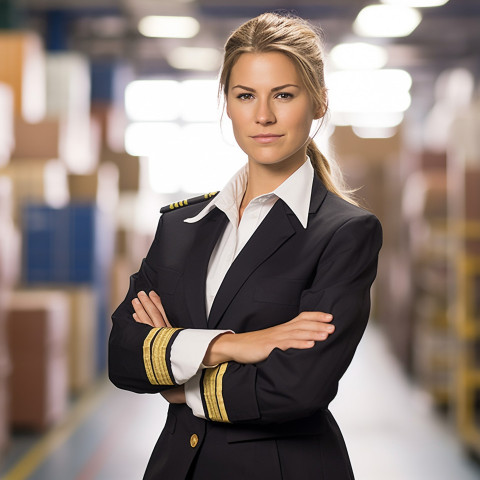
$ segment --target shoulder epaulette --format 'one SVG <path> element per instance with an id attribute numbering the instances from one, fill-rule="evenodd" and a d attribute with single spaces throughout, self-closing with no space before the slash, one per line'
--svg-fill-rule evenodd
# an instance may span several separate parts
<path id="1" fill-rule="evenodd" d="M 216 191 L 188 199 L 173 203 L 165 206 L 160 209 L 160 213 L 165 213 L 185 206 L 200 203 L 213 197 L 219 193 L 219 191 Z"/>

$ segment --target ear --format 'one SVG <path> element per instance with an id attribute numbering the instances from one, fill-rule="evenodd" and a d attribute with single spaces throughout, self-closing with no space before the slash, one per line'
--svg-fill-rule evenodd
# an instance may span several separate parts
<path id="1" fill-rule="evenodd" d="M 327 112 L 328 106 L 327 92 L 325 88 L 322 90 L 321 97 L 321 103 L 315 110 L 314 115 L 314 119 L 319 119 L 324 117 Z"/>

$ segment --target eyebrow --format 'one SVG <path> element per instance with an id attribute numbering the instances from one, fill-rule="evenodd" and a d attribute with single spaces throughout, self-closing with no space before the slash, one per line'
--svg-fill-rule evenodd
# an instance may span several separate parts
<path id="1" fill-rule="evenodd" d="M 284 89 L 288 87 L 292 87 L 301 88 L 297 85 L 293 84 L 286 84 L 284 85 L 278 86 L 271 89 L 272 92 L 275 92 Z M 254 90 L 253 88 L 241 85 L 237 85 L 231 88 L 233 89 L 237 88 L 243 89 L 250 92 L 255 92 L 255 88 Z"/>

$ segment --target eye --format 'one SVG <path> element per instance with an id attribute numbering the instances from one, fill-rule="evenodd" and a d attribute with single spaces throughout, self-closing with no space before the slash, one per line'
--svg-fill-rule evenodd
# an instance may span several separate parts
<path id="1" fill-rule="evenodd" d="M 242 93 L 238 95 L 237 94 L 237 98 L 241 100 L 248 100 L 254 97 L 253 96 L 251 93 Z"/>
<path id="2" fill-rule="evenodd" d="M 293 94 L 286 92 L 281 92 L 276 95 L 276 98 L 285 99 L 293 98 Z"/>

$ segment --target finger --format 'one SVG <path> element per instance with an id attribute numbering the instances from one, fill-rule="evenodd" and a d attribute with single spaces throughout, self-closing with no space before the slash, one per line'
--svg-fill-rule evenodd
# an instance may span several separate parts
<path id="1" fill-rule="evenodd" d="M 145 311 L 152 321 L 156 327 L 165 327 L 166 324 L 160 311 L 143 290 L 137 293 L 138 298 L 142 305 Z"/>
<path id="2" fill-rule="evenodd" d="M 167 316 L 160 298 L 156 292 L 152 290 L 152 291 L 149 292 L 149 297 L 155 305 L 160 312 L 167 327 L 171 327 L 171 325 L 169 321 L 168 320 Z"/>
<path id="3" fill-rule="evenodd" d="M 287 336 L 303 331 L 308 335 L 308 332 L 315 333 L 325 333 L 330 334 L 335 331 L 335 325 L 329 323 L 321 322 L 313 320 L 303 320 L 301 319 L 296 322 L 284 324 L 280 327 L 283 331 L 283 334 Z"/>
<path id="4" fill-rule="evenodd" d="M 284 351 L 290 349 L 290 348 L 301 349 L 308 349 L 312 348 L 315 344 L 315 342 L 310 340 L 299 340 L 295 341 L 290 341 L 289 343 L 282 345 L 284 346 L 279 346 L 280 349 Z"/>
<path id="5" fill-rule="evenodd" d="M 333 331 L 330 332 L 324 329 L 317 329 L 309 330 L 299 329 L 293 332 L 292 332 L 289 338 L 293 341 L 298 341 L 296 340 L 305 341 L 309 340 L 314 341 L 321 341 L 326 339 Z"/>
<path id="6" fill-rule="evenodd" d="M 134 314 L 133 312 L 133 317 L 136 322 L 139 323 L 148 324 L 146 325 L 154 326 L 151 320 L 150 320 L 148 316 L 146 317 L 140 316 L 136 311 Z"/>
<path id="7" fill-rule="evenodd" d="M 299 314 L 294 320 L 310 320 L 323 322 L 327 323 L 333 320 L 333 316 L 329 313 L 322 312 L 316 311 L 304 311 Z"/>

